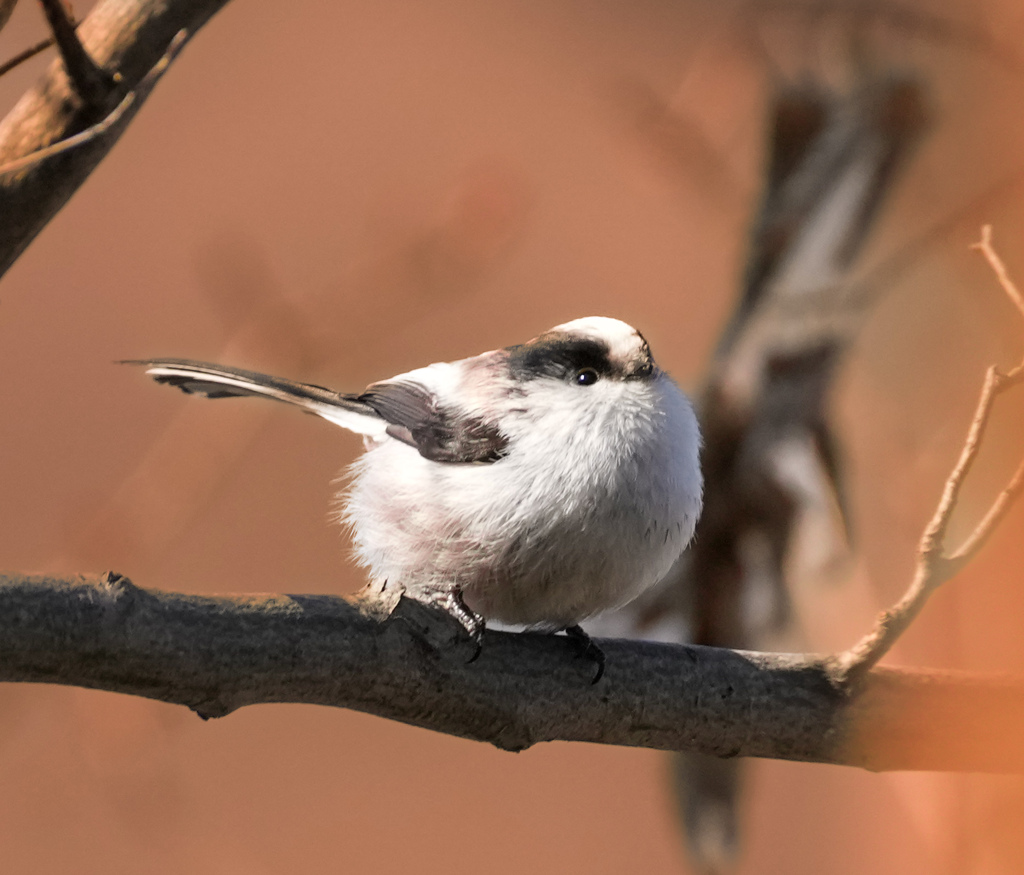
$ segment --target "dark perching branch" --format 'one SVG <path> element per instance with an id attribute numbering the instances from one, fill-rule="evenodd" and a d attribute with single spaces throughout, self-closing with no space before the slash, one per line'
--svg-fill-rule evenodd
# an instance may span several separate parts
<path id="1" fill-rule="evenodd" d="M 754 756 L 850 765 L 872 769 L 926 769 L 1024 772 L 1024 681 L 942 672 L 874 669 L 854 698 L 835 684 L 824 658 L 602 639 L 608 670 L 599 685 L 590 685 L 592 668 L 562 636 L 486 632 L 481 658 L 467 664 L 467 650 L 448 640 L 454 629 L 442 615 L 404 599 L 384 623 L 364 615 L 348 601 L 328 596 L 206 597 L 144 590 L 115 574 L 98 578 L 0 577 L 0 681 L 61 683 L 132 694 L 188 706 L 205 717 L 223 716 L 242 706 L 266 702 L 294 702 L 345 707 L 518 751 L 542 741 L 565 740 L 702 752 L 720 757 Z"/>

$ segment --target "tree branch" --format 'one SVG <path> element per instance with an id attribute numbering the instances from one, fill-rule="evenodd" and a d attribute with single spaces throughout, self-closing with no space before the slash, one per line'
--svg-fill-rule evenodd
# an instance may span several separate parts
<path id="1" fill-rule="evenodd" d="M 45 15 L 49 24 L 69 78 L 76 92 L 89 110 L 104 112 L 114 93 L 116 79 L 95 63 L 78 38 L 75 24 L 64 5 L 63 0 L 40 0 Z"/>
<path id="2" fill-rule="evenodd" d="M 872 769 L 932 769 L 1024 772 L 1024 749 L 1017 743 L 1024 728 L 1024 681 L 941 672 L 874 670 L 853 698 L 834 683 L 825 658 L 603 639 L 607 662 L 606 677 L 595 687 L 588 682 L 592 668 L 564 638 L 544 634 L 486 632 L 481 658 L 467 665 L 465 649 L 450 643 L 454 628 L 444 615 L 404 599 L 387 621 L 376 621 L 339 597 L 321 596 L 205 597 L 143 590 L 117 574 L 98 578 L 0 577 L 0 681 L 61 683 L 132 694 L 188 706 L 205 717 L 223 716 L 242 706 L 264 702 L 295 702 L 345 707 L 518 751 L 542 741 L 565 740 L 703 752 L 716 756 L 756 756 L 851 765 Z"/>
<path id="3" fill-rule="evenodd" d="M 0 64 L 0 77 L 54 45 L 55 39 L 51 36 L 22 51 Z M 0 19 L 2 19 L 2 14 L 0 14 Z M 77 28 L 77 21 L 75 25 Z"/>
<path id="4" fill-rule="evenodd" d="M 1024 459 L 1020 462 L 1015 472 L 965 542 L 953 553 L 947 553 L 946 536 L 948 527 L 963 487 L 980 451 L 996 400 L 1006 390 L 1024 381 L 1024 360 L 1006 374 L 993 365 L 987 371 L 975 413 L 957 463 L 946 481 L 940 501 L 921 538 L 915 570 L 910 586 L 898 603 L 880 615 L 874 629 L 848 650 L 835 658 L 836 678 L 854 687 L 885 655 L 918 615 L 934 591 L 961 570 L 981 549 L 1024 488 Z M 1024 301 L 991 244 L 991 227 L 984 226 L 981 241 L 973 246 L 984 254 L 1007 295 L 1024 318 Z"/>
<path id="5" fill-rule="evenodd" d="M 194 34 L 227 0 L 101 0 L 76 31 L 83 51 L 106 75 L 119 77 L 119 94 L 137 95 L 126 107 L 123 98 L 114 112 L 121 110 L 117 125 L 110 125 L 103 136 L 94 136 L 77 143 L 77 147 L 44 153 L 45 160 L 27 160 L 90 128 L 97 122 L 95 106 L 77 98 L 62 61 L 56 60 L 37 85 L 23 96 L 15 108 L 0 123 L 0 165 L 9 171 L 0 175 L 0 277 L 66 202 L 115 143 L 148 92 L 136 89 L 165 57 L 172 41 L 181 30 Z"/>
<path id="6" fill-rule="evenodd" d="M 0 179 L 46 162 L 58 155 L 91 144 L 99 144 L 105 139 L 114 142 L 159 80 L 188 39 L 188 31 L 182 30 L 175 35 L 165 53 L 134 90 L 130 91 L 111 112 L 100 121 L 81 132 L 8 163 L 0 166 Z"/>

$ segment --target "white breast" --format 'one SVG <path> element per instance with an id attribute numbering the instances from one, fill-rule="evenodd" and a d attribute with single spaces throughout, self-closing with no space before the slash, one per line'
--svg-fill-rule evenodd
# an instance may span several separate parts
<path id="1" fill-rule="evenodd" d="M 341 496 L 344 520 L 351 526 L 357 559 L 375 578 L 400 581 L 413 596 L 460 586 L 470 608 L 490 619 L 547 628 L 561 628 L 627 602 L 664 576 L 691 538 L 701 506 L 698 427 L 691 404 L 666 375 L 645 383 L 608 381 L 587 389 L 539 381 L 501 422 L 510 441 L 507 457 L 489 464 L 442 464 L 424 459 L 412 448 L 387 438 L 369 450 L 351 467 L 351 487 Z"/>

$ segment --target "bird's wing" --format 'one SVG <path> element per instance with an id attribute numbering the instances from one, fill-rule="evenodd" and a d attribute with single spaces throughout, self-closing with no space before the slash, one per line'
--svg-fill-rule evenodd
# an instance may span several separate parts
<path id="1" fill-rule="evenodd" d="M 504 452 L 507 440 L 493 423 L 440 403 L 436 393 L 408 375 L 372 384 L 360 395 L 341 394 L 322 387 L 236 368 L 183 359 L 153 359 L 124 362 L 141 366 L 158 382 L 174 386 L 187 393 L 203 395 L 210 398 L 257 396 L 269 398 L 298 406 L 333 423 L 360 434 L 376 437 L 386 434 L 413 447 L 424 457 L 434 461 L 455 463 L 496 461 Z"/>
<path id="2" fill-rule="evenodd" d="M 495 462 L 504 454 L 508 441 L 494 422 L 441 401 L 436 393 L 420 382 L 401 377 L 372 384 L 358 398 L 388 422 L 387 433 L 393 437 L 415 447 L 423 457 L 434 461 L 456 463 Z"/>
<path id="3" fill-rule="evenodd" d="M 242 369 L 183 359 L 129 360 L 123 363 L 143 366 L 148 374 L 158 382 L 174 386 L 189 394 L 199 394 L 211 398 L 257 396 L 269 398 L 298 406 L 333 423 L 357 433 L 370 436 L 383 436 L 389 423 L 369 405 L 354 396 L 342 394 L 319 386 L 297 382 Z"/>

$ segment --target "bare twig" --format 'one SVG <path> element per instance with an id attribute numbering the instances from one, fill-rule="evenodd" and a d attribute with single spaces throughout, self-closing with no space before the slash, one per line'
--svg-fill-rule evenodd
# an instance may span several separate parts
<path id="1" fill-rule="evenodd" d="M 51 37 L 30 47 L 19 53 L 0 65 L 0 77 L 54 45 L 55 40 Z"/>
<path id="2" fill-rule="evenodd" d="M 188 39 L 188 31 L 182 30 L 175 35 L 165 53 L 134 89 L 128 93 L 112 111 L 100 121 L 81 132 L 16 160 L 0 166 L 0 177 L 22 171 L 60 154 L 99 140 L 105 136 L 118 131 L 122 123 L 127 123 L 170 65 Z"/>
<path id="3" fill-rule="evenodd" d="M 518 751 L 542 741 L 563 740 L 702 752 L 716 757 L 754 756 L 851 765 L 871 769 L 928 769 L 1024 772 L 1024 749 L 1017 742 L 1024 729 L 1024 680 L 957 673 L 875 669 L 855 698 L 832 683 L 826 660 L 816 656 L 760 653 L 635 641 L 601 640 L 608 668 L 599 685 L 589 684 L 592 668 L 563 636 L 486 632 L 480 659 L 467 664 L 465 650 L 451 643 L 452 624 L 443 614 L 403 599 L 386 622 L 372 619 L 341 598 L 326 596 L 209 597 L 143 590 L 117 574 L 99 579 L 0 577 L 0 680 L 67 684 L 137 695 L 188 706 L 204 717 L 220 717 L 251 703 L 290 702 L 345 707 Z"/>
<path id="4" fill-rule="evenodd" d="M 115 89 L 115 78 L 95 63 L 83 46 L 76 32 L 76 24 L 61 0 L 40 0 L 69 77 L 79 97 L 94 110 L 105 111 Z"/>
<path id="5" fill-rule="evenodd" d="M 1024 317 L 1024 299 L 1017 287 L 1010 277 L 1004 264 L 994 249 L 991 243 L 991 237 L 992 229 L 991 225 L 984 225 L 981 230 L 981 240 L 977 243 L 973 244 L 971 248 L 981 252 L 994 272 L 1004 291 Z"/>
<path id="6" fill-rule="evenodd" d="M 957 573 L 978 553 L 1024 489 L 1024 460 L 1020 465 L 965 542 L 953 552 L 947 552 L 946 537 L 949 523 L 956 508 L 961 491 L 980 451 L 997 397 L 1008 389 L 1024 381 L 1024 361 L 1005 374 L 994 365 L 988 369 L 976 409 L 958 461 L 946 482 L 939 503 L 921 538 L 915 572 L 910 586 L 898 603 L 881 614 L 874 629 L 847 651 L 836 656 L 834 662 L 837 680 L 855 686 L 885 655 L 919 613 L 933 592 Z M 982 252 L 990 264 L 1006 294 L 1024 317 L 1024 301 L 1002 262 L 991 245 L 991 226 L 982 228 L 982 240 L 971 247 Z"/>

